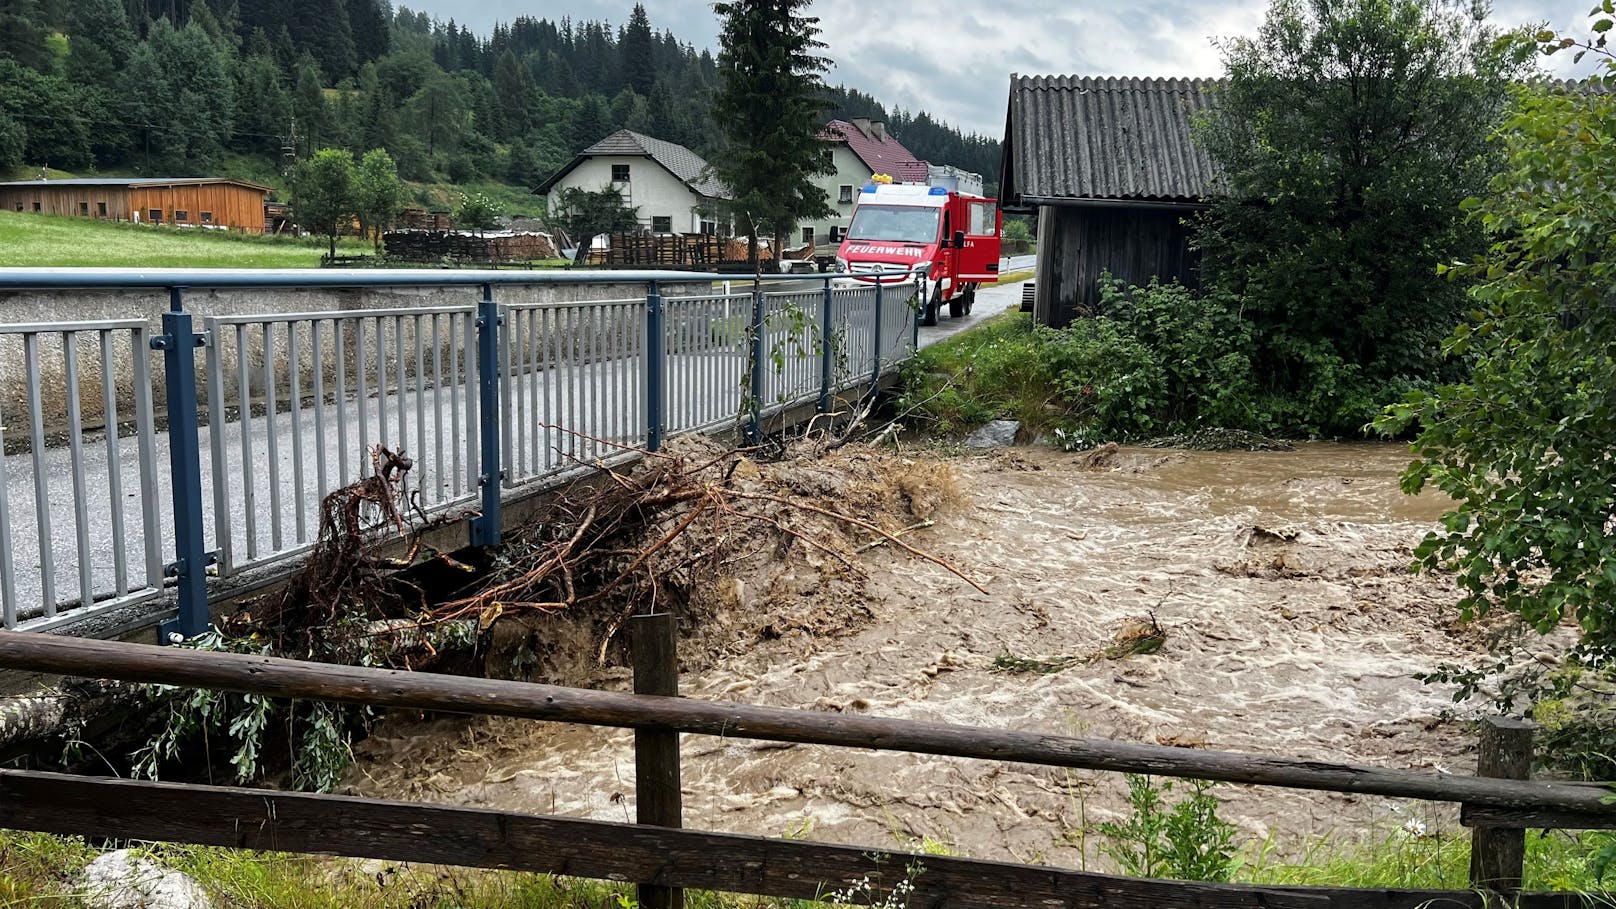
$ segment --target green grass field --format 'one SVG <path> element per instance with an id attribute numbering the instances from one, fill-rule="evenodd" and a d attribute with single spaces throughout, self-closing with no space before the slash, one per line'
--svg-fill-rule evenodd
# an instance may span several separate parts
<path id="1" fill-rule="evenodd" d="M 0 267 L 39 266 L 317 268 L 326 246 L 325 240 L 268 237 L 222 232 L 116 223 L 86 219 L 0 211 Z M 370 252 L 369 243 L 346 241 L 338 244 L 339 254 L 355 255 Z"/>

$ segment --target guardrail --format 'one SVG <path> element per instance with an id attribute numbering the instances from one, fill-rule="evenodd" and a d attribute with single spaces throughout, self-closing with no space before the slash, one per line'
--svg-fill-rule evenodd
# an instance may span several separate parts
<path id="1" fill-rule="evenodd" d="M 76 639 L 0 632 L 0 668 L 382 707 L 634 728 L 638 825 L 343 797 L 0 770 L 0 826 L 46 832 L 535 871 L 639 883 L 644 906 L 679 905 L 670 888 L 687 887 L 813 900 L 864 881 L 871 886 L 859 899 L 879 904 L 894 889 L 910 888 L 905 905 L 1026 907 L 1319 907 L 1323 909 L 1410 909 L 1512 905 L 1518 909 L 1566 909 L 1609 901 L 1568 893 L 1520 893 L 1524 827 L 1616 829 L 1616 811 L 1602 785 L 1452 775 L 931 722 L 678 698 L 672 615 L 636 615 L 631 631 L 636 694 Z M 1475 828 L 1470 890 L 1413 890 L 1214 884 L 1135 879 L 1061 869 L 681 829 L 678 733 L 879 750 L 1460 803 L 1464 822 Z M 1530 742 L 1505 727 L 1505 735 L 1484 735 L 1482 763 L 1529 763 Z"/>
<path id="2" fill-rule="evenodd" d="M 0 325 L 0 356 L 25 363 L 25 441 L 33 498 L 11 502 L 8 459 L 0 454 L 0 612 L 8 629 L 26 620 L 54 622 L 60 609 L 94 603 L 99 593 L 107 604 L 124 605 L 158 595 L 163 577 L 148 325 L 142 320 Z M 18 592 L 19 565 L 38 564 L 40 598 L 24 603 Z M 71 507 L 71 559 L 57 559 L 58 511 Z M 101 443 L 86 446 L 86 384 L 100 427 Z M 70 501 L 57 501 L 49 482 L 53 474 L 70 478 Z M 41 375 L 47 359 L 59 357 L 59 383 L 49 387 Z M 52 441 L 65 436 L 68 459 L 47 458 Z M 120 394 L 117 375 L 125 368 L 133 374 L 129 395 Z M 13 540 L 14 526 L 32 523 L 36 534 Z M 138 523 L 126 503 L 125 486 L 138 501 Z M 0 417 L 0 453 L 8 449 L 7 429 Z M 92 537 L 91 513 L 105 517 L 93 528 L 105 532 Z M 73 591 L 63 600 L 58 590 Z"/>
<path id="3" fill-rule="evenodd" d="M 20 344 L 15 360 L 26 364 L 26 432 L 20 439 L 3 424 L 12 402 L 0 401 L 0 442 L 18 450 L 0 461 L 0 603 L 6 628 L 41 631 L 159 595 L 166 583 L 177 586 L 178 618 L 159 627 L 162 641 L 181 640 L 206 630 L 209 568 L 220 579 L 283 562 L 311 548 L 319 532 L 321 498 L 372 469 L 368 454 L 376 444 L 409 455 L 418 502 L 427 515 L 469 514 L 473 545 L 498 544 L 501 498 L 632 447 L 657 450 L 670 435 L 733 426 L 755 440 L 771 416 L 806 403 L 827 411 L 836 394 L 872 381 L 915 351 L 921 283 L 838 288 L 835 275 L 748 277 L 737 294 L 734 276 L 673 272 L 301 271 L 0 269 L 0 290 L 162 289 L 170 300 L 158 334 L 138 320 L 0 326 L 0 343 Z M 186 308 L 187 294 L 202 289 L 465 287 L 465 305 L 211 316 L 198 322 Z M 610 300 L 500 304 L 497 286 L 625 284 L 642 292 Z M 727 292 L 670 297 L 663 289 L 693 283 L 731 287 Z M 33 497 L 9 495 L 9 479 L 32 474 Z M 165 394 L 154 409 L 152 356 L 159 356 Z M 815 291 L 766 289 L 778 281 L 817 283 Z M 171 526 L 160 523 L 163 500 L 171 502 Z M 80 386 L 99 381 L 101 394 L 85 397 Z M 60 349 L 60 369 L 40 371 Z M 19 569 L 38 562 L 39 582 Z"/>

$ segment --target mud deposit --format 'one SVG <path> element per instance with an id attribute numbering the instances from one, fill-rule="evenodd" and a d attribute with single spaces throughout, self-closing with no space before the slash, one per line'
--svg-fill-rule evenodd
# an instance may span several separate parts
<path id="1" fill-rule="evenodd" d="M 743 620 L 686 643 L 683 693 L 697 697 L 1422 769 L 1472 767 L 1471 742 L 1459 724 L 1439 721 L 1450 692 L 1411 680 L 1411 673 L 1475 654 L 1479 637 L 1456 624 L 1447 580 L 1408 574 L 1412 548 L 1445 508 L 1440 498 L 1406 499 L 1395 487 L 1404 447 L 1309 444 L 1294 452 L 1214 453 L 1124 449 L 1074 455 L 1037 447 L 952 461 L 964 500 L 938 510 L 935 527 L 912 534 L 914 543 L 952 560 L 991 590 L 983 596 L 937 566 L 881 546 L 860 555 L 870 572 L 855 619 L 824 630 L 793 626 L 774 636 Z M 1124 806 L 1121 777 L 988 762 L 686 736 L 683 745 L 686 827 L 895 847 L 929 836 L 966 855 L 1104 868 L 1092 829 Z M 633 819 L 632 733 L 498 720 L 392 721 L 362 746 L 350 786 L 356 793 L 617 820 Z M 1215 789 L 1249 841 L 1272 836 L 1279 854 L 1298 854 L 1312 837 L 1359 838 L 1416 818 L 1451 828 L 1453 815 L 1440 808 L 1369 798 L 1223 785 Z M 1103 653 L 1124 629 L 1151 615 L 1166 632 L 1159 651 L 1112 658 Z M 600 687 L 626 688 L 626 670 L 607 668 L 568 681 Z M 731 593 L 743 616 L 757 595 L 742 583 Z M 1010 672 L 995 667 L 1017 660 L 1065 669 Z"/>

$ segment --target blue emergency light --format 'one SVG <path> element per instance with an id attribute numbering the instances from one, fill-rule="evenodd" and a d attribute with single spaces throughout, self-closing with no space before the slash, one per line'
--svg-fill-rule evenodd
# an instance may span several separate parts
<path id="1" fill-rule="evenodd" d="M 941 195 L 946 196 L 950 192 L 947 188 L 940 186 L 934 186 L 929 189 L 929 194 L 934 196 Z"/>
<path id="2" fill-rule="evenodd" d="M 873 182 L 864 186 L 861 191 L 863 193 L 876 193 L 876 186 Z"/>

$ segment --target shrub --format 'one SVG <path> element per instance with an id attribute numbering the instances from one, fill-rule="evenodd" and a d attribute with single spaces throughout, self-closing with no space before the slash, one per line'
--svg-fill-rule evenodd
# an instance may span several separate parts
<path id="1" fill-rule="evenodd" d="M 1106 440 L 1126 441 L 1214 426 L 1241 429 L 1269 430 L 1279 409 L 1255 406 L 1251 329 L 1240 317 L 1238 305 L 1222 297 L 1198 297 L 1178 284 L 1129 287 L 1114 282 L 1105 289 L 1103 314 L 1059 329 L 1035 327 L 1021 314 L 994 320 L 925 351 L 907 368 L 904 408 L 945 433 L 999 418 L 1017 419 L 1034 431 L 1054 431 L 1064 447 L 1087 447 Z M 1318 393 L 1323 398 L 1333 386 L 1325 385 Z"/>

